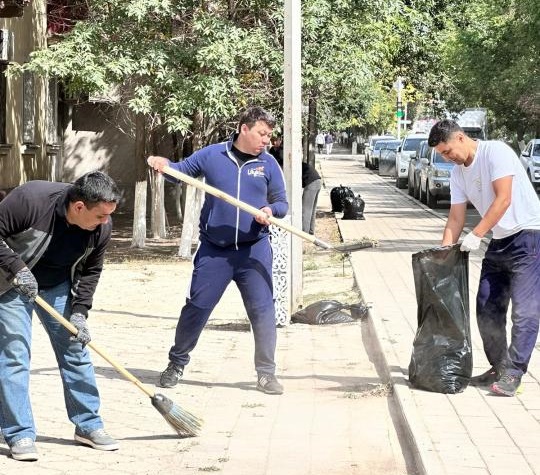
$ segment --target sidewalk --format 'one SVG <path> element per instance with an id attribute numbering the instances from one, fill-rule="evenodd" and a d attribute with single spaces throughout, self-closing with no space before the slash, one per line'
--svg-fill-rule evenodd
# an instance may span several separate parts
<path id="1" fill-rule="evenodd" d="M 352 186 L 366 200 L 365 221 L 337 221 L 345 241 L 367 236 L 378 240 L 381 247 L 352 253 L 350 265 L 335 254 L 316 253 L 308 257 L 303 266 L 313 268 L 304 284 L 311 301 L 353 293 L 353 272 L 364 299 L 372 305 L 370 317 L 366 322 L 324 326 L 294 325 L 278 329 L 278 374 L 286 389 L 284 396 L 268 396 L 256 391 L 252 359 L 253 341 L 238 292 L 230 288 L 212 316 L 187 367 L 184 381 L 172 390 L 154 387 L 166 360 L 191 272 L 191 262 L 178 261 L 168 253 L 161 262 L 125 262 L 107 265 L 99 285 L 89 323 L 93 339 L 140 380 L 205 421 L 199 438 L 179 439 L 143 393 L 97 356 L 93 355 L 102 402 L 101 412 L 108 431 L 121 442 L 119 452 L 105 453 L 74 444 L 73 428 L 65 413 L 62 390 L 55 360 L 42 327 L 35 319 L 31 379 L 31 395 L 38 434 L 39 462 L 27 463 L 11 460 L 6 444 L 0 444 L 0 475 L 74 475 L 96 473 L 103 475 L 147 475 L 175 473 L 194 475 L 211 472 L 228 475 L 523 475 L 540 474 L 540 388 L 538 382 L 540 363 L 538 351 L 534 353 L 522 396 L 500 399 L 474 387 L 454 396 L 412 390 L 407 383 L 407 372 L 416 326 L 416 306 L 410 254 L 439 244 L 444 220 L 362 166 L 358 156 L 332 154 L 327 160 L 317 160 L 326 186 L 319 199 L 319 210 L 329 210 L 329 190 L 339 184 Z M 487 368 L 473 314 L 472 317 L 475 374 Z M 471 303 L 475 296 L 481 256 L 471 253 L 470 272 Z M 380 373 L 381 365 L 391 379 L 395 391 L 390 394 Z M 405 445 L 413 446 L 415 461 L 402 454 Z"/>
<path id="2" fill-rule="evenodd" d="M 412 462 L 405 453 L 389 386 L 381 379 L 370 326 L 366 321 L 337 325 L 316 326 L 295 324 L 279 329 L 277 354 L 278 376 L 285 388 L 283 396 L 268 396 L 256 390 L 253 363 L 253 340 L 238 291 L 232 285 L 214 312 L 195 349 L 181 384 L 171 389 L 157 388 L 155 384 L 168 361 L 167 356 L 192 270 L 191 262 L 175 260 L 173 248 L 159 261 L 106 263 L 89 318 L 90 331 L 94 341 L 154 391 L 164 394 L 181 407 L 203 419 L 200 437 L 181 439 L 169 427 L 144 393 L 122 377 L 96 354 L 92 355 L 102 402 L 101 412 L 107 431 L 120 441 L 120 451 L 102 452 L 73 443 L 73 427 L 66 416 L 58 369 L 44 330 L 35 318 L 33 326 L 31 396 L 38 433 L 36 444 L 40 459 L 33 463 L 17 462 L 10 458 L 7 446 L 0 443 L 0 475 L 149 475 L 166 474 L 199 475 L 208 471 L 224 475 L 417 475 Z M 359 301 L 351 266 L 340 254 L 321 252 L 309 244 L 306 248 L 304 294 L 308 302 L 331 298 L 348 303 Z M 331 203 L 324 189 L 319 200 L 320 209 L 329 213 Z"/>
<path id="3" fill-rule="evenodd" d="M 523 394 L 513 398 L 492 396 L 486 390 L 469 387 L 461 394 L 445 395 L 412 389 L 406 380 L 416 327 L 416 303 L 411 258 L 414 253 L 440 244 L 445 219 L 417 202 L 395 187 L 393 183 L 364 168 L 361 155 L 336 155 L 326 158 L 322 156 L 317 159 L 328 190 L 341 184 L 349 186 L 365 200 L 365 221 L 338 221 L 342 237 L 346 241 L 368 236 L 379 241 L 381 247 L 352 253 L 351 260 L 358 286 L 366 302 L 372 303 L 371 318 L 394 388 L 394 395 L 400 407 L 414 445 L 419 468 L 428 475 L 527 475 L 540 473 L 540 355 L 537 346 L 532 358 L 528 373 L 523 380 Z M 474 367 L 473 374 L 484 372 L 489 366 L 484 355 L 474 312 L 474 305 L 482 256 L 478 253 L 470 253 L 470 293 Z"/>

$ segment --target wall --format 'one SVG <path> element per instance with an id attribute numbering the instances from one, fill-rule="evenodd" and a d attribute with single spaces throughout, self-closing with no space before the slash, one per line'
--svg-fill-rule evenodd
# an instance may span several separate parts
<path id="1" fill-rule="evenodd" d="M 10 189 L 28 180 L 35 179 L 51 179 L 54 174 L 50 158 L 47 153 L 46 134 L 46 106 L 48 95 L 48 88 L 43 79 L 34 78 L 34 97 L 30 99 L 31 107 L 26 110 L 31 110 L 33 117 L 34 138 L 31 143 L 23 144 L 23 77 L 7 77 L 6 82 L 6 142 L 0 145 L 0 189 Z M 13 33 L 13 61 L 22 63 L 28 60 L 30 52 L 45 46 L 46 42 L 45 34 L 46 25 L 45 2 L 35 1 L 25 7 L 23 17 L 7 18 L 0 18 L 0 28 L 7 29 Z"/>

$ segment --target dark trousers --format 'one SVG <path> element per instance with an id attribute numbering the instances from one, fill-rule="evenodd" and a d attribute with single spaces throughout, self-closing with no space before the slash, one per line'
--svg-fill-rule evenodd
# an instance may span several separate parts
<path id="1" fill-rule="evenodd" d="M 321 180 L 317 179 L 303 188 L 302 201 L 302 230 L 310 234 L 314 235 L 317 202 L 319 193 L 321 188 Z"/>
<path id="2" fill-rule="evenodd" d="M 540 230 L 525 230 L 503 239 L 492 239 L 483 260 L 477 299 L 477 320 L 486 355 L 491 365 L 505 364 L 516 374 L 524 374 L 527 370 L 528 364 L 536 342 L 539 328 L 540 306 Z M 508 346 L 506 332 L 506 316 L 510 300 L 512 304 L 511 316 L 512 324 L 510 342 Z"/>
<path id="3" fill-rule="evenodd" d="M 255 342 L 255 353 L 254 360 L 257 373 L 275 374 L 276 328 L 272 278 L 272 251 L 269 239 L 265 238 L 251 245 L 243 246 L 238 250 L 224 249 L 203 240 L 194 258 L 194 266 L 188 299 L 181 312 L 176 331 L 175 342 L 169 353 L 170 361 L 185 366 L 191 361 L 189 354 L 195 347 L 202 331 L 212 311 L 219 301 L 230 282 L 234 281 L 239 289 L 247 314 L 251 324 Z"/>

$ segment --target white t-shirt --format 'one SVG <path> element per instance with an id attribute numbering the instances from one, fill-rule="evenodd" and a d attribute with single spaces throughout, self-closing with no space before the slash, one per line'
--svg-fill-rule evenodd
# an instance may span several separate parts
<path id="1" fill-rule="evenodd" d="M 495 195 L 492 182 L 505 176 L 513 176 L 511 204 L 501 219 L 493 228 L 493 238 L 500 239 L 514 234 L 524 229 L 540 229 L 540 202 L 532 185 L 529 180 L 525 170 L 513 150 L 503 142 L 497 141 L 479 141 L 477 150 L 473 161 L 470 166 L 457 165 L 452 169 L 450 182 L 451 194 L 451 203 L 456 204 L 470 201 L 483 217 L 495 199 Z"/>

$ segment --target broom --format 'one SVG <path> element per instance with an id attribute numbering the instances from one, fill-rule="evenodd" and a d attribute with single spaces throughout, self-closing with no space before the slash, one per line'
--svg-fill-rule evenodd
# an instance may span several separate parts
<path id="1" fill-rule="evenodd" d="M 214 187 L 172 168 L 169 166 L 165 166 L 162 172 L 176 179 L 184 182 L 219 198 L 236 207 L 254 216 L 264 216 L 270 223 L 283 229 L 325 250 L 343 253 L 345 254 L 363 249 L 374 247 L 375 243 L 373 240 L 366 240 L 334 246 L 324 241 L 289 224 L 282 219 L 270 216 L 258 209 Z"/>
<path id="2" fill-rule="evenodd" d="M 195 416 L 184 410 L 164 395 L 156 393 L 149 387 L 144 384 L 117 362 L 114 359 L 95 343 L 92 341 L 87 345 L 116 369 L 120 374 L 133 383 L 146 394 L 150 397 L 152 404 L 164 418 L 169 425 L 182 437 L 189 437 L 196 436 L 201 426 L 201 420 Z M 61 315 L 41 297 L 37 295 L 35 302 L 74 335 L 78 333 L 78 329 Z"/>

